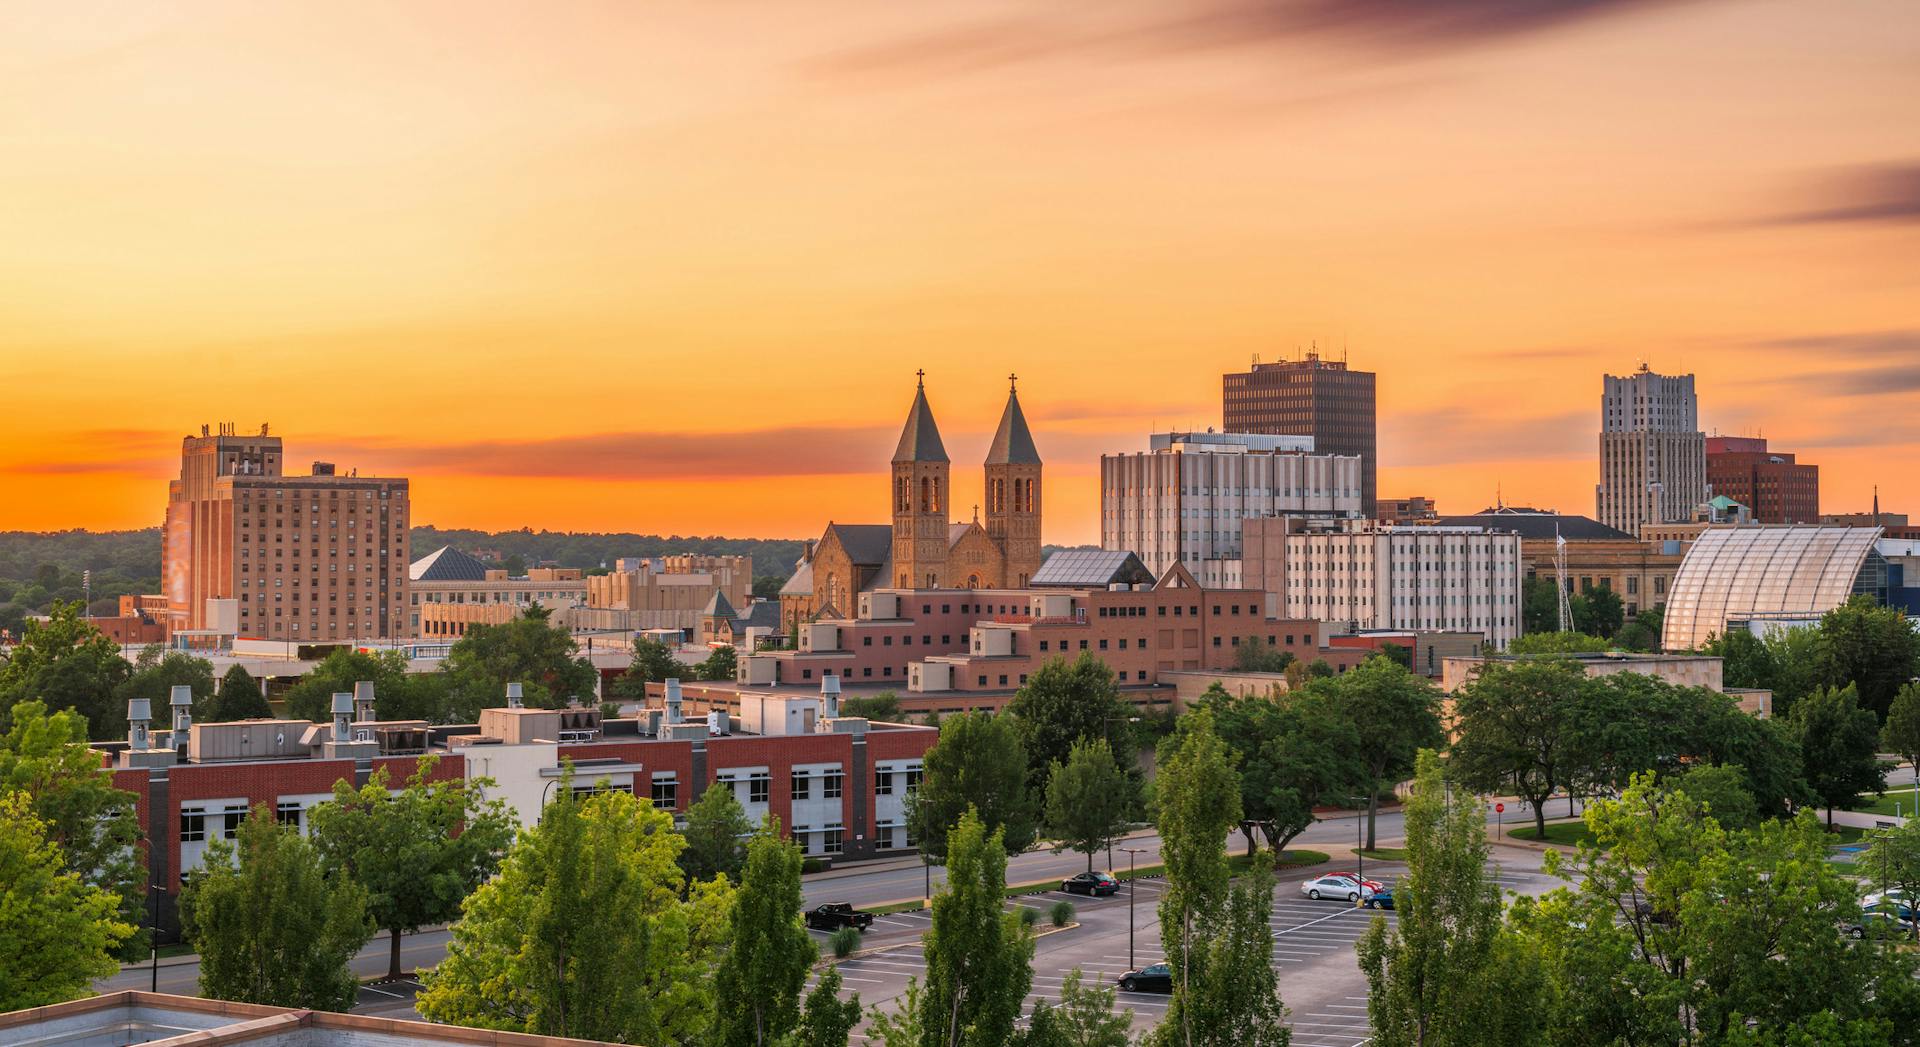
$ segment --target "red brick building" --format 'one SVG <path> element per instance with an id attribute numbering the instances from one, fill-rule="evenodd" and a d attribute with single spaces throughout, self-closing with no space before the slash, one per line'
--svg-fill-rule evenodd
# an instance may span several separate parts
<path id="1" fill-rule="evenodd" d="M 1733 499 L 1749 508 L 1756 524 L 1819 523 L 1819 474 L 1817 465 L 1797 463 L 1792 453 L 1769 452 L 1766 439 L 1716 436 L 1706 438 L 1707 480 L 1712 493 Z"/>

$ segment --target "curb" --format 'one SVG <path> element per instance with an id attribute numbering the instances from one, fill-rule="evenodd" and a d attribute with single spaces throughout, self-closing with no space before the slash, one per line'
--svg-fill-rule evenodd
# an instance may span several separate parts
<path id="1" fill-rule="evenodd" d="M 924 939 L 900 942 L 851 952 L 845 957 L 826 957 L 819 960 L 813 965 L 813 970 L 820 970 L 853 960 L 882 954 L 923 943 Z M 1033 936 L 1035 940 L 1053 934 L 1075 929 L 1081 926 L 1078 920 L 1059 927 L 1048 926 L 1042 929 L 1036 929 Z"/>

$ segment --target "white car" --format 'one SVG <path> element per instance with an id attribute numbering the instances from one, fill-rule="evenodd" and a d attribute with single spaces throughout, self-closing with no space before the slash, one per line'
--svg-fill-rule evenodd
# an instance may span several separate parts
<path id="1" fill-rule="evenodd" d="M 1350 902 L 1358 902 L 1364 897 L 1372 894 L 1374 888 L 1344 875 L 1326 875 L 1304 881 L 1300 890 L 1309 898 L 1317 900 L 1330 898 Z"/>
<path id="2" fill-rule="evenodd" d="M 1902 889 L 1892 889 L 1887 891 L 1872 893 L 1862 898 L 1860 903 L 1863 910 L 1874 910 L 1884 902 L 1891 902 L 1910 908 L 1914 907 L 1912 901 Z"/>

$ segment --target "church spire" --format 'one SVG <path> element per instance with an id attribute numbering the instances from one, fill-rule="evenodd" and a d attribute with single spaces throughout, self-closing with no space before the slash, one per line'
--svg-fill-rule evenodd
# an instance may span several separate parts
<path id="1" fill-rule="evenodd" d="M 892 461 L 896 463 L 915 462 L 949 462 L 924 391 L 924 369 L 916 372 L 918 380 L 916 393 Z"/>
<path id="2" fill-rule="evenodd" d="M 999 425 L 985 461 L 986 465 L 1008 464 L 1031 465 L 1042 463 L 1017 397 L 1016 375 L 1009 374 L 1009 396 Z"/>

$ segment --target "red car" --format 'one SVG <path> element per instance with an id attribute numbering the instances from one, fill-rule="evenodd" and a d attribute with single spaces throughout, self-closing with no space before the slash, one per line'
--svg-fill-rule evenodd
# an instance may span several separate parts
<path id="1" fill-rule="evenodd" d="M 1364 879 L 1357 873 L 1350 871 L 1332 871 L 1321 875 L 1325 877 L 1339 877 L 1351 881 L 1360 886 L 1367 892 L 1373 892 L 1381 890 L 1384 885 L 1379 881 L 1368 879 Z"/>

